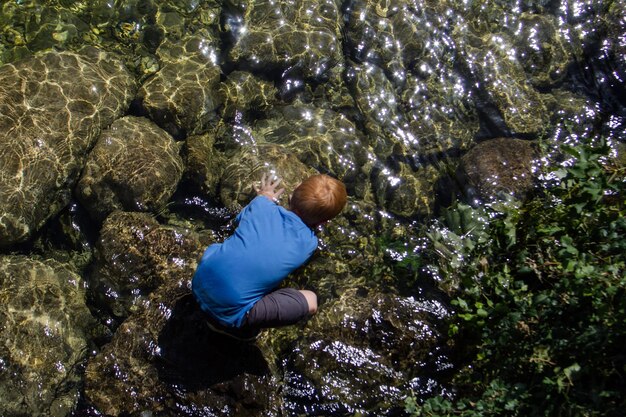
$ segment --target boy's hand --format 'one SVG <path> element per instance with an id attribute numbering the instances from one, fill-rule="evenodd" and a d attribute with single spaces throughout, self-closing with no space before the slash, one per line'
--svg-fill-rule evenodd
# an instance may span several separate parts
<path id="1" fill-rule="evenodd" d="M 265 196 L 274 202 L 278 202 L 278 198 L 286 190 L 283 188 L 276 190 L 276 188 L 280 183 L 283 180 L 275 176 L 273 180 L 271 175 L 268 179 L 266 172 L 262 177 L 260 183 L 260 187 L 255 184 L 253 185 L 257 195 L 261 195 Z"/>

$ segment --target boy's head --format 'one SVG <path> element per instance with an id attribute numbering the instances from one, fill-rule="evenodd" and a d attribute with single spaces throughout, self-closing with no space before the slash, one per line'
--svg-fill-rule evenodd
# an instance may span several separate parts
<path id="1" fill-rule="evenodd" d="M 340 213 L 347 201 L 347 195 L 345 185 L 340 181 L 326 175 L 321 174 L 309 177 L 298 186 L 294 191 L 290 200 L 290 209 L 300 217 L 308 226 L 313 227 L 333 218 Z"/>

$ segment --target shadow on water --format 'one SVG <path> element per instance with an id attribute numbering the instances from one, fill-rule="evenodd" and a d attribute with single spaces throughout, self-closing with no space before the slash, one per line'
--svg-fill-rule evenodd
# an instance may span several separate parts
<path id="1" fill-rule="evenodd" d="M 222 382 L 231 381 L 239 375 L 248 374 L 260 376 L 269 374 L 269 369 L 260 349 L 256 345 L 236 341 L 226 336 L 210 331 L 204 321 L 202 312 L 191 294 L 178 301 L 172 311 L 172 315 L 163 329 L 159 337 L 159 344 L 161 351 L 157 365 L 160 379 L 166 383 L 188 392 L 204 390 Z"/>

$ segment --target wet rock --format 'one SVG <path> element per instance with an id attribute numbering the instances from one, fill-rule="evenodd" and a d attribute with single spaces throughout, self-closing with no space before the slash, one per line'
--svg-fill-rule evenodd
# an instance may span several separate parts
<path id="1" fill-rule="evenodd" d="M 473 143 L 473 139 L 479 129 L 478 115 L 472 102 L 474 98 L 464 79 L 450 69 L 437 74 L 430 75 L 424 80 L 409 74 L 405 88 L 401 97 L 403 107 L 409 121 L 410 131 L 415 136 L 417 143 L 412 146 L 419 152 L 421 157 L 432 155 L 445 154 L 455 150 L 466 149 Z"/>
<path id="2" fill-rule="evenodd" d="M 138 93 L 138 98 L 144 111 L 160 126 L 176 138 L 182 138 L 187 135 L 204 133 L 210 121 L 217 117 L 215 111 L 222 101 L 217 91 L 221 71 L 217 61 L 218 52 L 211 37 L 197 34 L 173 44 L 168 43 L 161 46 L 157 52 L 164 63 L 158 73 L 145 82 Z"/>
<path id="3" fill-rule="evenodd" d="M 378 170 L 372 184 L 378 204 L 385 207 L 392 213 L 399 216 L 408 218 L 418 216 L 427 216 L 433 211 L 435 195 L 434 188 L 439 178 L 439 173 L 435 167 L 430 165 L 421 167 L 416 171 L 403 162 L 394 167 L 389 167 Z"/>
<path id="4" fill-rule="evenodd" d="M 89 26 L 68 10 L 54 6 L 46 6 L 40 8 L 37 14 L 31 15 L 25 25 L 25 36 L 28 47 L 32 52 L 38 52 L 55 46 L 60 47 L 66 47 L 72 44 L 76 44 L 82 41 L 81 35 L 89 31 Z"/>
<path id="5" fill-rule="evenodd" d="M 447 315 L 446 311 L 439 303 L 381 294 L 367 295 L 354 290 L 345 292 L 336 302 L 321 306 L 317 316 L 312 319 L 307 326 L 304 340 L 300 341 L 286 361 L 284 395 L 286 408 L 293 414 L 331 415 L 344 414 L 368 416 L 395 415 L 401 412 L 404 394 L 409 388 L 426 395 L 441 394 L 442 388 L 432 379 L 428 380 L 423 375 L 436 375 L 438 367 L 440 372 L 450 365 L 438 346 L 439 334 L 431 323 Z"/>
<path id="6" fill-rule="evenodd" d="M 224 154 L 215 148 L 215 137 L 213 132 L 208 132 L 202 135 L 189 136 L 185 142 L 186 146 L 185 177 L 190 181 L 199 187 L 200 191 L 207 194 L 212 197 L 217 197 L 219 183 L 222 176 L 226 162 L 226 158 Z"/>
<path id="7" fill-rule="evenodd" d="M 488 201 L 510 195 L 520 199 L 524 198 L 526 194 L 532 190 L 535 177 L 532 167 L 533 161 L 537 154 L 533 142 L 510 138 L 500 138 L 481 142 L 471 149 L 461 158 L 459 175 L 464 175 L 471 183 L 468 194 L 471 198 L 474 194 L 480 198 Z"/>
<path id="8" fill-rule="evenodd" d="M 78 198 L 96 220 L 103 221 L 108 214 L 116 210 L 157 212 L 163 208 L 174 192 L 183 172 L 183 162 L 179 154 L 179 147 L 170 135 L 148 119 L 130 116 L 116 120 L 108 129 L 103 131 L 88 158 L 76 190 Z"/>
<path id="9" fill-rule="evenodd" d="M 236 71 L 228 75 L 227 81 L 220 84 L 220 88 L 224 99 L 224 107 L 222 111 L 223 117 L 229 119 L 234 117 L 239 113 L 252 113 L 256 115 L 263 113 L 277 103 L 277 90 L 272 83 L 260 79 L 250 73 L 240 71 Z"/>
<path id="10" fill-rule="evenodd" d="M 407 130 L 407 125 L 403 115 L 398 108 L 399 101 L 393 86 L 382 70 L 374 65 L 367 63 L 361 65 L 352 65 L 348 67 L 346 79 L 355 101 L 356 106 L 363 116 L 366 132 L 372 141 L 376 140 L 375 152 L 378 157 L 384 159 L 393 152 L 394 145 L 398 144 L 404 148 L 408 148 L 417 143 L 417 138 Z"/>
<path id="11" fill-rule="evenodd" d="M 141 303 L 146 301 L 150 293 L 165 283 L 173 282 L 182 287 L 186 287 L 195 270 L 199 258 L 205 248 L 195 232 L 181 228 L 160 225 L 153 217 L 145 213 L 131 213 L 118 211 L 113 213 L 107 218 L 102 227 L 96 249 L 94 270 L 90 279 L 93 296 L 97 299 L 99 304 L 107 308 L 118 318 L 126 318 L 130 312 L 138 309 Z"/>
<path id="12" fill-rule="evenodd" d="M 511 59 L 508 53 L 515 50 L 515 45 L 509 37 L 502 35 L 485 34 L 465 32 L 463 36 L 465 41 L 462 53 L 469 72 L 478 80 L 482 80 L 480 87 L 480 93 L 486 96 L 495 106 L 501 114 L 506 125 L 511 132 L 519 134 L 533 135 L 543 131 L 549 120 L 549 115 L 540 94 L 531 84 L 521 63 L 515 59 Z M 459 39 L 459 45 L 464 43 Z"/>
<path id="13" fill-rule="evenodd" d="M 297 0 L 293 2 L 281 0 L 277 1 L 257 1 L 246 0 L 234 2 L 237 13 L 226 17 L 226 27 L 235 43 L 229 53 L 230 59 L 253 70 L 286 72 L 281 77 L 285 79 L 293 78 L 320 79 L 328 69 L 341 60 L 340 29 L 340 17 L 337 3 L 331 0 L 319 0 L 311 1 Z"/>
<path id="14" fill-rule="evenodd" d="M 280 197 L 280 202 L 284 207 L 288 207 L 288 196 L 301 181 L 317 173 L 314 169 L 308 167 L 298 160 L 296 156 L 283 146 L 263 143 L 252 147 L 243 147 L 230 156 L 220 183 L 220 196 L 223 204 L 232 209 L 237 210 L 249 203 L 256 195 L 252 184 L 258 182 L 264 173 L 270 173 L 282 178 L 281 186 L 287 190 Z"/>
<path id="15" fill-rule="evenodd" d="M 357 129 L 354 123 L 341 114 L 327 109 L 322 109 L 306 105 L 276 107 L 271 113 L 268 118 L 259 122 L 255 125 L 255 131 L 268 142 L 281 144 L 295 154 L 302 163 L 324 173 L 334 176 L 344 182 L 349 192 L 360 196 L 364 193 L 359 191 L 358 184 L 363 184 L 366 176 L 365 172 L 370 164 L 370 157 L 374 151 L 367 146 L 367 141 Z"/>
<path id="16" fill-rule="evenodd" d="M 190 275 L 184 284 L 168 281 L 151 296 L 150 301 L 122 324 L 112 339 L 88 364 L 86 373 L 85 392 L 88 399 L 105 415 L 138 415 L 143 412 L 175 415 L 279 416 L 279 409 L 276 391 L 277 381 L 271 374 L 259 348 L 252 344 L 241 343 L 209 330 L 197 305 L 188 288 Z"/>
<path id="17" fill-rule="evenodd" d="M 5 246 L 25 240 L 49 218 L 62 209 L 69 201 L 71 187 L 77 179 L 88 150 L 93 146 L 101 128 L 109 125 L 127 109 L 135 89 L 134 81 L 121 63 L 112 56 L 91 47 L 78 54 L 67 52 L 48 52 L 38 56 L 0 67 L 0 164 L 3 168 L 0 175 L 0 245 Z"/>
<path id="18" fill-rule="evenodd" d="M 23 256 L 0 256 L 0 341 L 0 395 L 2 399 L 2 414 L 7 416 L 42 415 L 61 417 L 68 415 L 74 408 L 77 402 L 81 385 L 80 367 L 86 358 L 95 321 L 85 304 L 85 288 L 81 277 L 63 264 L 50 260 L 40 260 Z"/>

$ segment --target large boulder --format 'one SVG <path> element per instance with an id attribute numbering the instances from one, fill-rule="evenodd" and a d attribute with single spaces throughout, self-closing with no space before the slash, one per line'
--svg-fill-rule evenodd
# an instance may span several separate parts
<path id="1" fill-rule="evenodd" d="M 127 109 L 135 88 L 134 80 L 121 63 L 112 56 L 90 47 L 79 54 L 68 52 L 49 52 L 0 67 L 0 186 L 0 247 L 25 240 L 69 202 L 71 189 L 78 177 L 87 153 L 95 143 L 101 128 L 109 125 Z"/>
<path id="2" fill-rule="evenodd" d="M 511 196 L 522 199 L 532 190 L 536 176 L 533 172 L 533 162 L 537 155 L 534 142 L 510 138 L 499 138 L 482 142 L 471 149 L 461 158 L 459 176 L 468 179 L 469 197 L 476 196 L 486 201 Z"/>
<path id="3" fill-rule="evenodd" d="M 138 93 L 138 98 L 143 110 L 161 127 L 177 138 L 182 138 L 187 135 L 204 133 L 210 121 L 217 119 L 216 110 L 223 100 L 217 89 L 221 72 L 217 59 L 219 54 L 212 37 L 198 34 L 176 42 L 167 42 L 162 44 L 157 52 L 161 58 L 162 66 L 160 70 L 143 84 Z"/>
<path id="4" fill-rule="evenodd" d="M 250 68 L 266 71 L 271 70 L 289 73 L 288 79 L 302 77 L 309 79 L 321 79 L 330 68 L 342 59 L 340 37 L 340 15 L 337 3 L 331 0 L 261 1 L 240 0 L 232 2 L 239 15 L 233 15 L 226 19 L 227 28 L 235 44 L 229 52 L 229 58 Z"/>
<path id="5" fill-rule="evenodd" d="M 85 303 L 85 285 L 80 276 L 63 264 L 50 260 L 40 260 L 23 256 L 0 256 L 0 361 L 0 395 L 2 399 L 1 414 L 5 416 L 42 416 L 65 417 L 76 405 L 82 383 L 80 369 L 86 358 L 96 323 Z"/>
<path id="6" fill-rule="evenodd" d="M 158 212 L 167 202 L 174 192 L 183 173 L 183 162 L 179 154 L 179 147 L 170 135 L 148 119 L 128 116 L 117 120 L 106 130 L 101 135 L 89 156 L 76 190 L 78 198 L 96 220 L 103 221 L 109 213 L 117 210 Z"/>
<path id="7" fill-rule="evenodd" d="M 181 228 L 161 225 L 151 216 L 145 213 L 132 213 L 116 211 L 107 218 L 102 227 L 96 249 L 94 270 L 91 276 L 91 285 L 94 297 L 100 305 L 109 309 L 116 318 L 125 318 L 143 302 L 147 300 L 150 293 L 165 283 L 175 281 L 184 286 L 186 281 L 193 275 L 204 246 L 195 232 Z"/>

